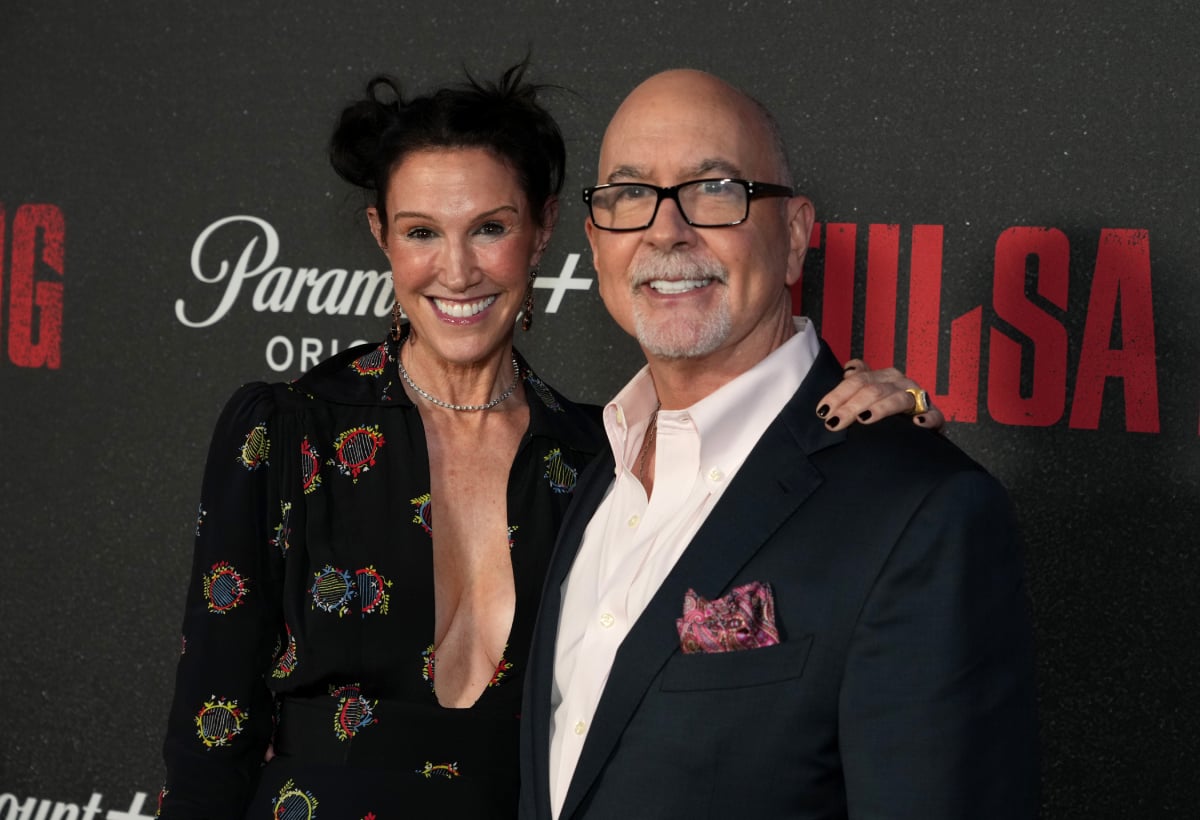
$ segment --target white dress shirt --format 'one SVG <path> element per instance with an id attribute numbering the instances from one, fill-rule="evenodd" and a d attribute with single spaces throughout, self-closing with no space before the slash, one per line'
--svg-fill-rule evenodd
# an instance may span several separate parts
<path id="1" fill-rule="evenodd" d="M 653 492 L 649 501 L 636 474 L 642 443 L 658 402 L 648 367 L 642 369 L 604 409 L 603 420 L 616 463 L 614 482 L 588 525 L 571 571 L 563 583 L 551 702 L 550 784 L 552 813 L 558 818 L 617 649 L 762 435 L 801 384 L 820 348 L 815 328 L 803 318 L 795 318 L 797 333 L 750 370 L 685 410 L 658 410 Z"/>

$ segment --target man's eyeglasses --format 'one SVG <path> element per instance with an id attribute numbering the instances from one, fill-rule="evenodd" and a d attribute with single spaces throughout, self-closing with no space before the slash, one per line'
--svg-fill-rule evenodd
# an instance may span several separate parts
<path id="1" fill-rule="evenodd" d="M 583 189 L 583 200 L 587 204 L 592 223 L 601 230 L 618 232 L 642 230 L 652 225 L 662 200 L 670 199 L 675 202 L 684 220 L 693 227 L 712 228 L 738 225 L 748 219 L 751 200 L 761 197 L 792 197 L 794 193 L 792 187 L 733 178 L 714 178 L 689 181 L 674 186 L 662 187 L 642 183 L 624 182 L 599 185 Z"/>

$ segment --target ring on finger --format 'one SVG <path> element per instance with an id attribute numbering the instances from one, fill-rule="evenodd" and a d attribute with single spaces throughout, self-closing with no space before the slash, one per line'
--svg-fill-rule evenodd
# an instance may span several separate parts
<path id="1" fill-rule="evenodd" d="M 908 388 L 904 391 L 911 395 L 914 401 L 913 407 L 906 412 L 911 416 L 919 415 L 928 412 L 930 406 L 928 394 L 925 390 L 918 388 Z"/>

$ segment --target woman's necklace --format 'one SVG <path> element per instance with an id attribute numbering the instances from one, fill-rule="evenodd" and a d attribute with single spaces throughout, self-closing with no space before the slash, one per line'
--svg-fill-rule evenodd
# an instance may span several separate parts
<path id="1" fill-rule="evenodd" d="M 421 397 L 432 404 L 455 411 L 484 411 L 492 409 L 510 397 L 519 383 L 520 375 L 519 365 L 514 355 L 512 361 L 514 378 L 512 384 L 502 393 L 485 404 L 473 405 L 463 405 L 450 403 L 439 399 L 430 394 L 415 384 L 403 365 L 399 351 L 397 351 L 397 365 L 399 374 L 406 384 Z"/>

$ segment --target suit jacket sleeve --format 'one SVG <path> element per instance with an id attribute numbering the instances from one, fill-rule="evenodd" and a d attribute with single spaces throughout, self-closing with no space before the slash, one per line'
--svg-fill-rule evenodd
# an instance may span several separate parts
<path id="1" fill-rule="evenodd" d="M 850 643 L 839 703 L 839 732 L 849 813 L 851 818 L 972 818 L 1029 818 L 1037 815 L 1037 737 L 1030 620 L 1015 522 L 1004 489 L 985 472 L 956 472 L 933 489 L 906 526 L 868 594 Z"/>

